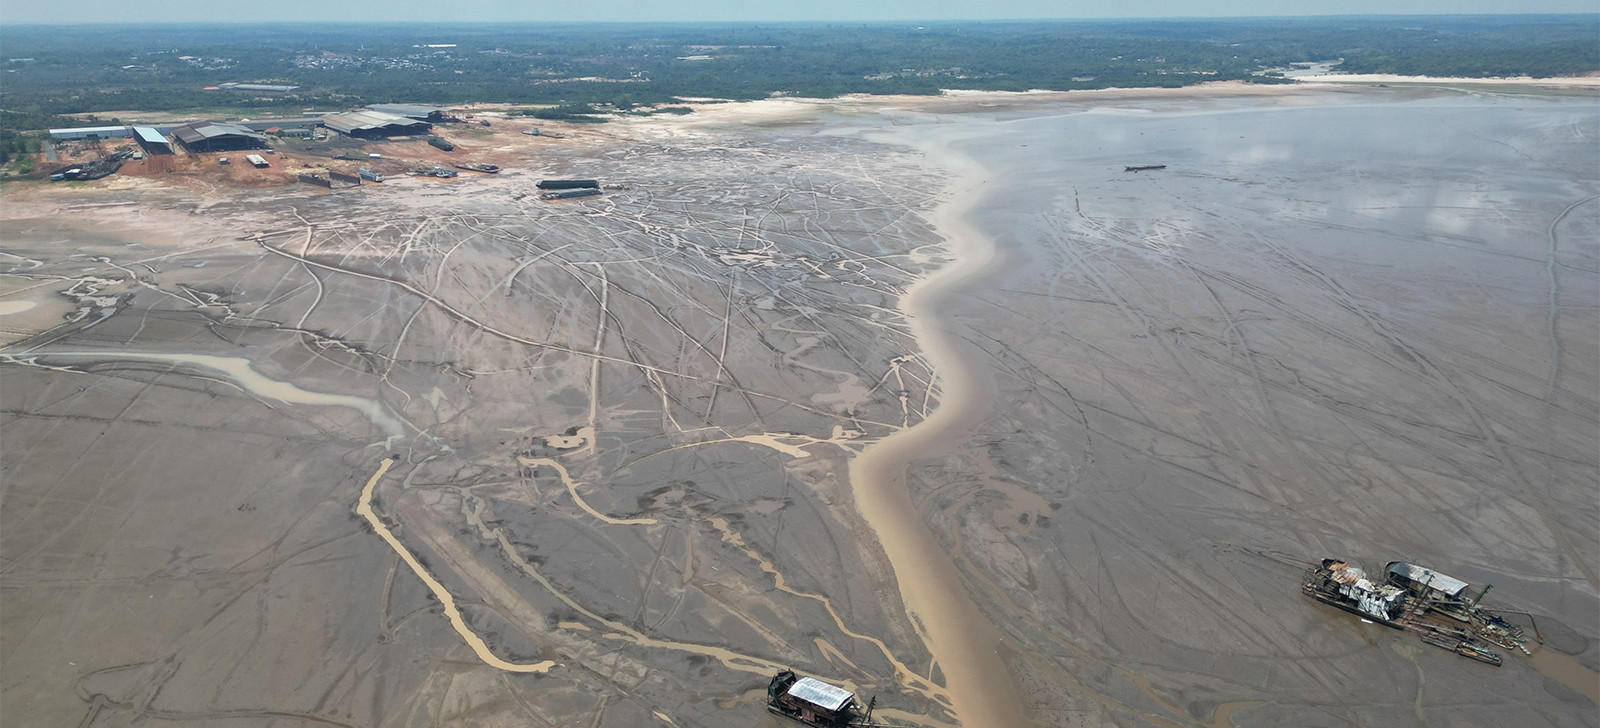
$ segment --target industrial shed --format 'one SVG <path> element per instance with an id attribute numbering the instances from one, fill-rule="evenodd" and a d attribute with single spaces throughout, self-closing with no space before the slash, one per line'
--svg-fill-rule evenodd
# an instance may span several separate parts
<path id="1" fill-rule="evenodd" d="M 437 123 L 449 120 L 451 110 L 447 108 L 422 105 L 385 103 L 368 105 L 367 110 L 396 115 L 418 120 Z"/>
<path id="2" fill-rule="evenodd" d="M 91 138 L 104 139 L 129 137 L 132 133 L 127 126 L 100 126 L 96 127 L 62 128 L 49 130 L 49 137 L 56 140 L 86 139 Z"/>
<path id="3" fill-rule="evenodd" d="M 172 154 L 171 144 L 159 131 L 151 127 L 135 126 L 131 128 L 134 138 L 148 154 Z"/>
<path id="4" fill-rule="evenodd" d="M 304 129 L 308 131 L 322 124 L 321 118 L 317 116 L 302 116 L 300 117 L 273 117 L 244 119 L 231 123 L 258 132 L 265 132 L 269 129 L 275 127 L 285 131 L 293 129 Z"/>
<path id="5" fill-rule="evenodd" d="M 207 152 L 267 148 L 267 139 L 265 135 L 240 126 L 206 121 L 202 121 L 174 128 L 170 134 L 191 152 Z"/>
<path id="6" fill-rule="evenodd" d="M 282 85 L 249 83 L 228 82 L 219 84 L 221 90 L 255 91 L 278 92 L 285 93 L 297 90 L 302 87 L 294 85 Z"/>
<path id="7" fill-rule="evenodd" d="M 433 126 L 428 122 L 385 112 L 365 110 L 328 115 L 321 118 L 325 127 L 353 137 L 369 138 L 419 134 L 425 133 Z"/>

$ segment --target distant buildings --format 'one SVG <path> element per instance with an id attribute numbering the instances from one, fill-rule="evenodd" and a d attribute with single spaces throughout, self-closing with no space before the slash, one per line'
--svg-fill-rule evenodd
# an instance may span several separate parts
<path id="1" fill-rule="evenodd" d="M 286 93 L 296 91 L 302 87 L 294 85 L 278 85 L 247 83 L 226 82 L 218 85 L 217 88 L 221 90 L 250 91 L 256 91 Z"/>

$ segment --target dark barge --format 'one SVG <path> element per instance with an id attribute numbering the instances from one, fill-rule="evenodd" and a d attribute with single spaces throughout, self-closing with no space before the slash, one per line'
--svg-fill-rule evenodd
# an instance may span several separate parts
<path id="1" fill-rule="evenodd" d="M 1125 166 L 1125 172 L 1135 172 L 1159 170 L 1166 169 L 1168 165 L 1162 164 L 1157 165 L 1141 165 Z"/>
<path id="2" fill-rule="evenodd" d="M 593 179 L 544 179 L 535 184 L 537 188 L 543 190 L 559 190 L 589 188 L 599 189 L 600 185 L 598 181 Z"/>
<path id="3" fill-rule="evenodd" d="M 597 188 L 574 188 L 572 189 L 563 189 L 544 193 L 540 195 L 540 199 L 545 200 L 554 200 L 593 196 L 601 194 L 601 190 Z"/>

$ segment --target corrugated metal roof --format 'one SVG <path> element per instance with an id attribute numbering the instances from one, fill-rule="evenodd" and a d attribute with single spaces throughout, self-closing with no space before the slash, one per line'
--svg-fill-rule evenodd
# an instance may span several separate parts
<path id="1" fill-rule="evenodd" d="M 812 704 L 829 711 L 836 711 L 851 701 L 854 697 L 852 693 L 842 688 L 808 677 L 803 677 L 796 681 L 788 690 L 788 695 Z"/>
<path id="2" fill-rule="evenodd" d="M 68 128 L 50 129 L 49 133 L 53 135 L 60 133 L 70 133 L 89 134 L 126 132 L 127 127 L 123 126 L 102 126 L 98 127 L 84 127 Z"/>
<path id="3" fill-rule="evenodd" d="M 247 128 L 230 124 L 223 124 L 206 121 L 202 121 L 172 129 L 172 135 L 187 145 L 214 138 L 233 135 L 239 135 L 265 141 L 264 136 Z"/>
<path id="4" fill-rule="evenodd" d="M 379 111 L 360 110 L 337 114 L 321 117 L 324 125 L 335 130 L 347 133 L 351 131 L 376 129 L 388 126 L 408 127 L 422 125 L 426 125 L 426 122 Z"/>
<path id="5" fill-rule="evenodd" d="M 144 142 L 154 144 L 167 144 L 168 140 L 155 129 L 150 127 L 135 126 L 131 127 L 134 134 L 138 139 Z"/>
<path id="6" fill-rule="evenodd" d="M 1393 562 L 1387 566 L 1389 574 L 1401 576 L 1419 584 L 1423 584 L 1434 590 L 1453 596 L 1457 596 L 1467 587 L 1468 583 L 1425 567 L 1405 562 Z"/>
<path id="7" fill-rule="evenodd" d="M 389 103 L 368 105 L 367 109 L 378 112 L 395 114 L 412 118 L 425 119 L 433 114 L 443 114 L 449 111 L 449 108 L 422 105 Z"/>

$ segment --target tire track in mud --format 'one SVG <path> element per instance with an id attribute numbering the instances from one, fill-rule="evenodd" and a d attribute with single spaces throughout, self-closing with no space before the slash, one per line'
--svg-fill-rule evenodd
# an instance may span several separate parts
<path id="1" fill-rule="evenodd" d="M 1550 353 L 1549 374 L 1544 399 L 1547 403 L 1553 400 L 1557 386 L 1560 363 L 1561 348 L 1557 330 L 1559 286 L 1557 271 L 1558 226 L 1573 210 L 1600 197 L 1600 195 L 1593 195 L 1570 204 L 1551 220 L 1547 229 L 1548 246 L 1546 264 L 1546 275 L 1548 283 L 1548 304 L 1546 320 L 1546 327 Z"/>

